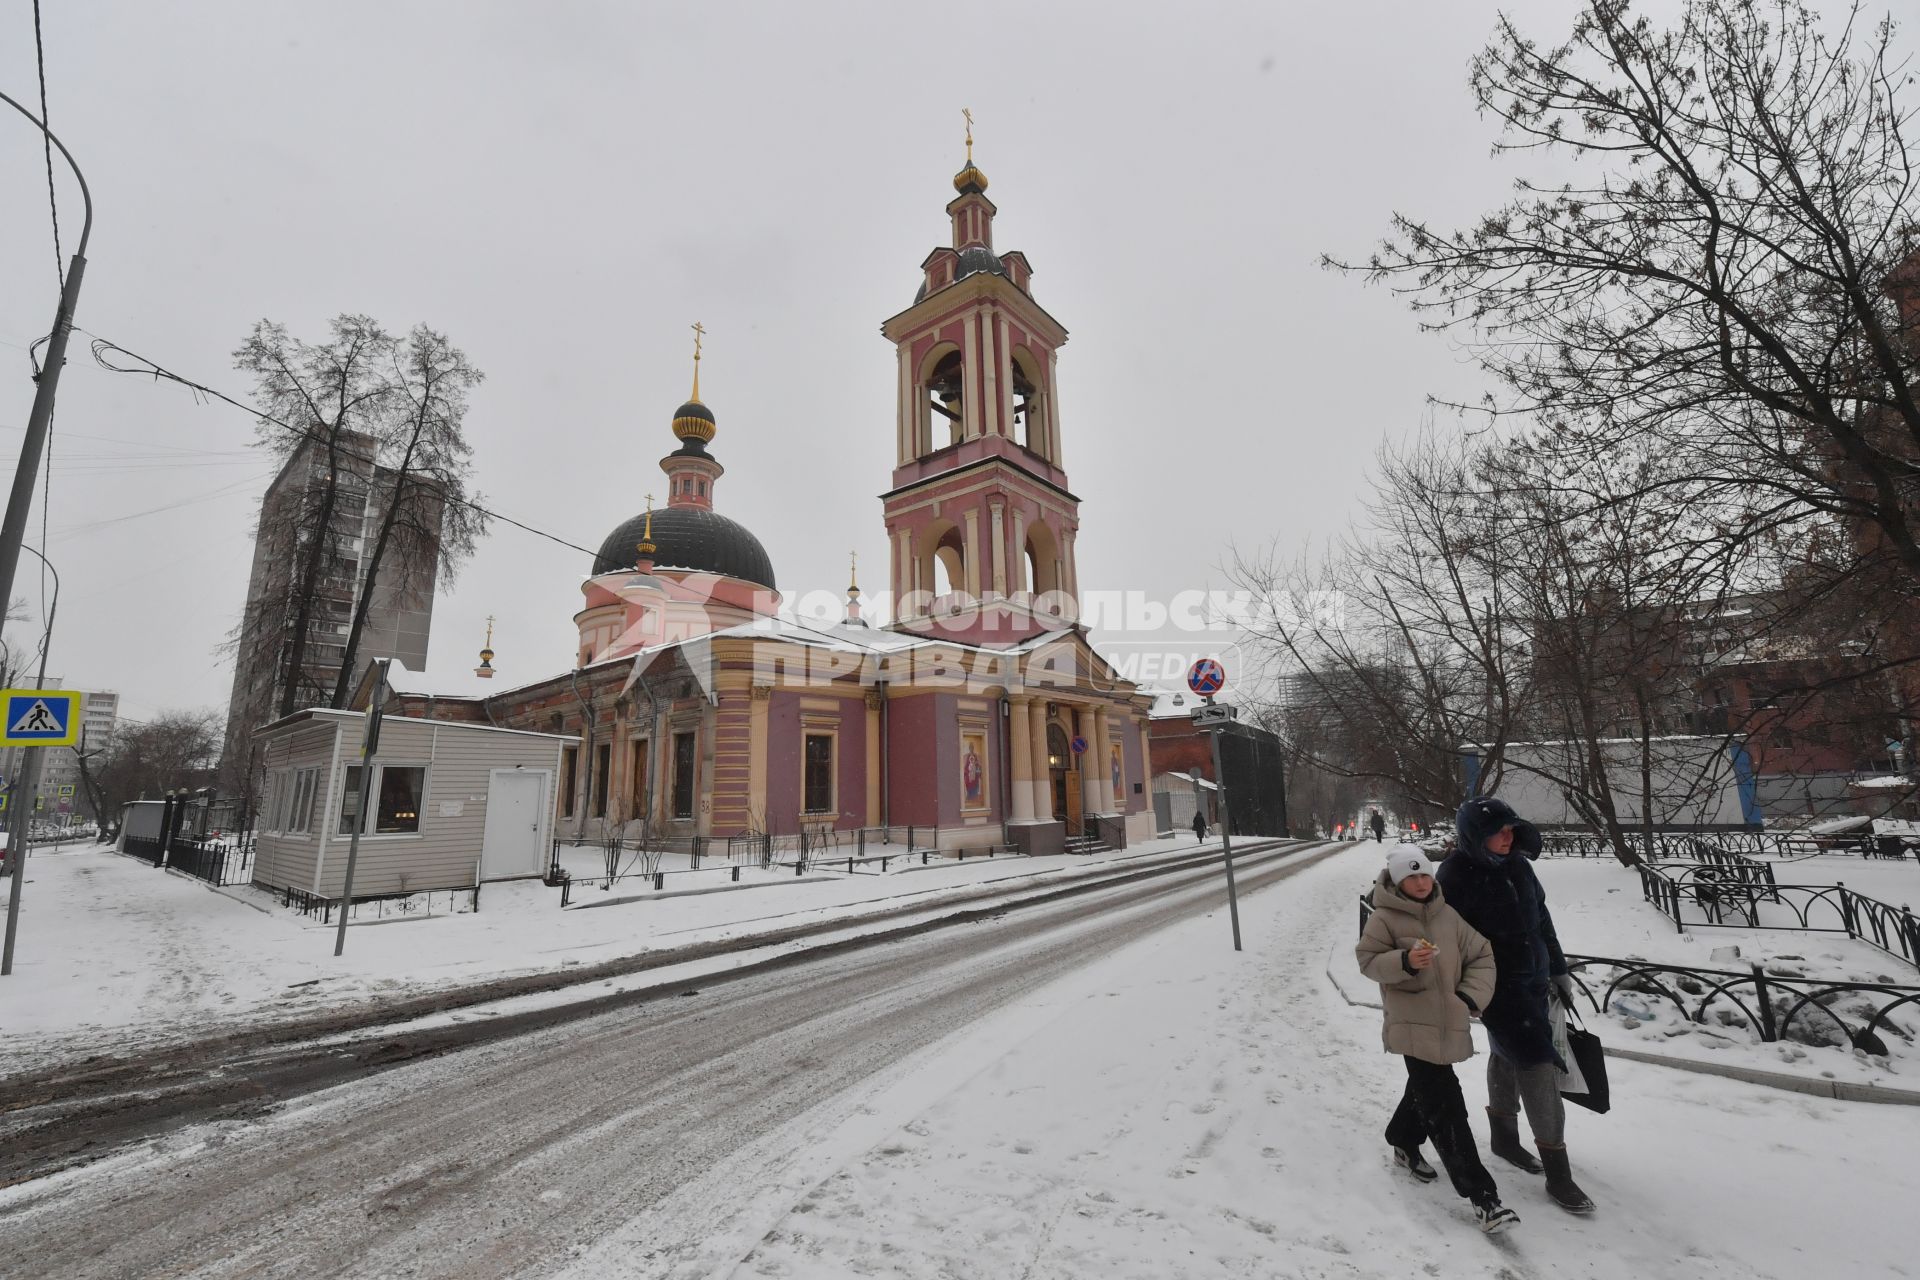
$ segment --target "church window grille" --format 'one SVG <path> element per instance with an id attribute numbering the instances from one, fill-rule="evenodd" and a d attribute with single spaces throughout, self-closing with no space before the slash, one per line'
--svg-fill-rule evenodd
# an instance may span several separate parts
<path id="1" fill-rule="evenodd" d="M 804 745 L 804 808 L 809 815 L 835 812 L 833 780 L 833 737 L 828 734 L 807 734 Z"/>
<path id="2" fill-rule="evenodd" d="M 598 744 L 595 750 L 592 802 L 592 817 L 606 818 L 608 810 L 609 786 L 611 779 L 611 744 Z"/>
<path id="3" fill-rule="evenodd" d="M 695 733 L 675 733 L 673 740 L 673 816 L 677 819 L 691 819 L 694 815 L 695 762 Z"/>

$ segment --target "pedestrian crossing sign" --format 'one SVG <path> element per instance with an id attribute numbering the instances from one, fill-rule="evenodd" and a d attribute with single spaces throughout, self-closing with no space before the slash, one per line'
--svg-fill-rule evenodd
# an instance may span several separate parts
<path id="1" fill-rule="evenodd" d="M 75 691 L 53 690 L 6 689 L 0 692 L 5 704 L 4 733 L 0 733 L 0 746 L 72 746 L 77 740 L 81 717 L 79 706 L 83 694 Z"/>

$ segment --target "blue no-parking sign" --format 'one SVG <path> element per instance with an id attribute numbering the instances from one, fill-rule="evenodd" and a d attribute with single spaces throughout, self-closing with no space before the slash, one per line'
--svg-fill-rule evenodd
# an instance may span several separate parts
<path id="1" fill-rule="evenodd" d="M 1215 658 L 1203 658 L 1193 662 L 1186 679 L 1192 692 L 1206 696 L 1217 694 L 1224 687 L 1226 676 L 1222 664 Z"/>

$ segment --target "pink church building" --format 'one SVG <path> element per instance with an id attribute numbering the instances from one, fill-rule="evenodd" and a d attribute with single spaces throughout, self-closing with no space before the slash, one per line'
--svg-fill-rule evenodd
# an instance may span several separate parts
<path id="1" fill-rule="evenodd" d="M 854 585 L 844 619 L 823 623 L 782 618 L 772 558 L 746 525 L 720 512 L 716 415 L 700 398 L 697 348 L 692 398 L 671 419 L 678 446 L 661 459 L 668 498 L 609 532 L 583 585 L 571 670 L 486 697 L 398 693 L 389 709 L 401 714 L 558 734 L 568 739 L 552 789 L 562 838 L 710 836 L 914 826 L 916 843 L 952 848 L 1010 844 L 1033 853 L 1121 845 L 1153 835 L 1147 726 L 1151 700 L 1095 654 L 1076 620 L 1078 505 L 1065 473 L 1058 355 L 1068 333 L 1031 295 L 1032 269 L 1023 253 L 994 251 L 994 207 L 970 146 L 947 210 L 952 241 L 926 256 L 914 301 L 882 326 L 898 357 L 894 472 L 882 501 L 895 618 L 883 628 L 862 619 Z"/>

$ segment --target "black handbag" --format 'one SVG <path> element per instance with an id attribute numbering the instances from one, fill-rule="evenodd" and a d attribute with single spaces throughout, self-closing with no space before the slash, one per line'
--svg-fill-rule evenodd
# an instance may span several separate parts
<path id="1" fill-rule="evenodd" d="M 1604 1114 L 1610 1110 L 1610 1092 L 1603 1049 L 1600 1038 L 1576 1021 L 1578 1015 L 1570 1004 L 1565 1008 L 1569 1019 L 1566 1030 L 1573 1061 L 1588 1089 L 1583 1093 L 1561 1092 L 1567 1102 Z"/>

